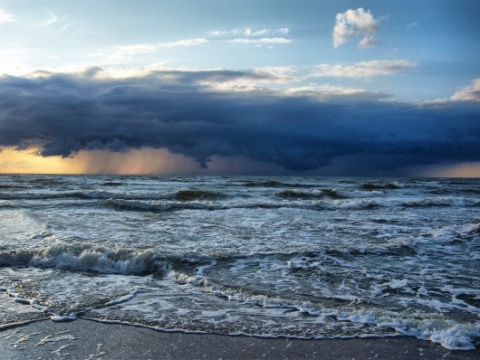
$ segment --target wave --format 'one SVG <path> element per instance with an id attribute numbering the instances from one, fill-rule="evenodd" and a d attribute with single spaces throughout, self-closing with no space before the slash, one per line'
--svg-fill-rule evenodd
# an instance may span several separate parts
<path id="1" fill-rule="evenodd" d="M 278 187 L 287 185 L 287 184 L 271 180 L 273 181 L 262 181 L 258 182 L 254 181 L 247 181 L 243 184 L 247 187 Z"/>
<path id="2" fill-rule="evenodd" d="M 108 199 L 106 205 L 118 210 L 127 211 L 139 211 L 162 212 L 186 210 L 206 210 L 210 211 L 217 210 L 240 209 L 253 209 L 257 208 L 270 209 L 274 209 L 286 207 L 296 207 L 285 203 L 272 201 L 258 202 L 232 202 L 228 203 L 222 202 L 213 202 L 183 201 L 149 201 L 137 200 L 115 199 Z M 298 204 L 296 205 L 299 207 L 305 207 Z"/>
<path id="3" fill-rule="evenodd" d="M 0 206 L 4 208 L 18 205 L 9 202 L 17 200 L 33 201 L 42 200 L 100 200 L 94 206 L 103 205 L 117 210 L 136 211 L 148 211 L 157 212 L 187 210 L 206 210 L 249 209 L 262 208 L 267 209 L 294 208 L 319 211 L 326 210 L 368 210 L 382 208 L 417 208 L 480 207 L 480 198 L 473 196 L 441 196 L 417 198 L 393 197 L 386 198 L 379 195 L 366 197 L 356 193 L 350 194 L 333 189 L 307 191 L 294 189 L 288 189 L 273 193 L 274 197 L 260 199 L 233 197 L 227 193 L 215 191 L 189 189 L 176 191 L 153 193 L 147 193 L 100 191 L 42 192 L 0 193 Z"/>
<path id="4" fill-rule="evenodd" d="M 315 299 L 300 297 L 296 298 L 284 297 L 279 294 L 272 293 L 217 283 L 201 275 L 192 275 L 171 271 L 168 275 L 168 279 L 180 285 L 188 285 L 196 287 L 201 287 L 203 292 L 209 293 L 232 302 L 262 308 L 264 313 L 272 310 L 270 324 L 256 334 L 263 335 L 265 330 L 269 335 L 303 337 L 326 338 L 374 336 L 396 336 L 400 334 L 438 343 L 449 350 L 468 350 L 475 349 L 475 345 L 480 337 L 480 330 L 476 324 L 465 322 L 458 323 L 444 318 L 434 311 L 417 311 L 413 315 L 408 311 L 388 311 L 383 305 L 355 295 L 335 293 Z M 325 331 L 313 333 L 308 326 L 291 327 L 286 333 L 282 331 L 278 332 L 277 326 L 285 323 L 290 316 L 301 319 L 302 325 L 311 322 L 317 325 L 321 322 Z M 393 280 L 385 285 L 393 289 L 405 286 L 406 281 Z M 432 306 L 427 299 L 425 305 Z"/>
<path id="5" fill-rule="evenodd" d="M 296 190 L 286 190 L 276 193 L 276 196 L 281 198 L 288 199 L 321 199 L 325 198 L 330 199 L 343 199 L 348 198 L 340 193 L 335 189 L 330 190 L 324 190 L 309 192 L 302 191 Z"/>
<path id="6" fill-rule="evenodd" d="M 383 184 L 368 182 L 370 183 L 365 183 L 361 185 L 361 188 L 365 190 L 371 191 L 380 190 L 394 190 L 403 188 L 399 185 L 393 182 L 385 184 Z"/>
<path id="7" fill-rule="evenodd" d="M 4 184 L 0 184 L 0 190 L 4 190 L 21 189 L 25 189 L 26 187 L 27 186 L 16 185 Z"/>
<path id="8" fill-rule="evenodd" d="M 300 198 L 289 201 L 255 201 L 247 202 L 243 201 L 221 202 L 196 202 L 174 201 L 145 201 L 141 200 L 109 199 L 106 201 L 106 205 L 120 211 L 136 211 L 163 212 L 189 210 L 206 210 L 210 211 L 219 210 L 242 209 L 279 209 L 283 208 L 312 210 L 312 211 L 335 210 L 364 210 L 373 209 L 381 207 L 393 206 L 395 205 L 375 200 L 363 199 L 348 200 L 342 201 L 343 200 L 307 199 L 311 201 L 304 201 Z"/>
<path id="9" fill-rule="evenodd" d="M 16 205 L 14 204 L 13 204 L 0 200 L 0 209 L 16 209 Z"/>
<path id="10" fill-rule="evenodd" d="M 183 210 L 220 210 L 225 208 L 221 206 L 213 204 L 203 203 L 191 203 L 168 201 L 159 202 L 155 201 L 127 200 L 128 199 L 107 199 L 106 205 L 117 210 L 126 211 L 138 211 L 159 212 L 163 212 Z"/>
<path id="11" fill-rule="evenodd" d="M 33 185 L 36 186 L 47 186 L 45 187 L 52 186 L 56 186 L 63 185 L 67 183 L 64 178 L 60 177 L 49 177 L 45 178 L 34 178 L 29 180 L 28 182 Z"/>
<path id="12" fill-rule="evenodd" d="M 441 207 L 480 207 L 480 199 L 476 198 L 463 197 L 453 196 L 447 196 L 445 197 L 424 198 L 418 199 L 414 199 L 400 202 L 401 206 L 409 208 L 418 208 Z"/>
<path id="13" fill-rule="evenodd" d="M 383 197 L 373 198 L 341 199 L 328 201 L 324 200 L 319 201 L 319 206 L 330 210 L 339 209 L 358 210 L 382 208 L 429 208 L 468 207 L 480 207 L 480 200 L 479 198 L 447 196 L 449 197 L 418 198 L 406 199 L 400 197 L 396 198 L 381 198 Z"/>
<path id="14" fill-rule="evenodd" d="M 106 205 L 117 210 L 128 211 L 139 211 L 162 212 L 189 210 L 206 210 L 210 211 L 217 210 L 242 209 L 279 209 L 283 208 L 312 210 L 312 211 L 335 210 L 348 210 L 357 211 L 384 208 L 423 208 L 446 207 L 480 207 L 480 199 L 470 198 L 444 197 L 406 200 L 401 198 L 390 199 L 380 198 L 345 198 L 339 193 L 327 191 L 328 192 L 309 193 L 286 190 L 275 195 L 282 200 L 245 201 L 241 200 L 221 201 L 213 195 L 211 201 L 198 201 L 207 199 L 202 198 L 205 194 L 200 194 L 197 200 L 181 200 L 177 201 L 167 200 L 151 200 L 107 199 Z"/>
<path id="15" fill-rule="evenodd" d="M 62 198 L 69 199 L 107 199 L 110 197 L 108 193 L 95 191 L 90 192 L 74 191 L 69 191 L 67 192 L 41 192 L 35 193 L 31 192 L 13 193 L 0 193 L 0 200 L 39 200 L 62 199 Z"/>
<path id="16" fill-rule="evenodd" d="M 124 183 L 116 181 L 107 181 L 101 184 L 102 186 L 111 187 L 121 186 L 125 184 Z"/>
<path id="17" fill-rule="evenodd" d="M 176 192 L 175 197 L 176 200 L 183 201 L 206 200 L 216 200 L 225 198 L 228 196 L 225 194 L 220 192 L 201 190 L 181 190 Z"/>
<path id="18" fill-rule="evenodd" d="M 144 193 L 126 192 L 104 191 L 95 190 L 77 191 L 40 192 L 0 193 L 0 200 L 31 200 L 68 199 L 81 199 L 85 200 L 96 199 L 104 200 L 111 199 L 134 200 L 174 200 L 181 201 L 212 200 L 218 200 L 228 198 L 227 194 L 216 191 L 212 191 L 189 189 L 184 190 L 165 192 L 154 192 Z M 121 184 L 109 183 L 109 185 L 103 185 L 110 187 L 121 186 Z"/>
<path id="19" fill-rule="evenodd" d="M 248 180 L 250 181 L 245 181 L 244 180 L 243 185 L 247 187 L 265 187 L 269 188 L 284 187 L 305 188 L 310 188 L 316 186 L 314 185 L 307 184 L 291 183 L 281 182 L 273 180 L 261 181 L 252 181 Z"/>
<path id="20" fill-rule="evenodd" d="M 106 274 L 144 275 L 153 274 L 162 274 L 166 272 L 166 268 L 168 263 L 165 259 L 151 251 L 139 252 L 134 252 L 121 249 L 115 250 L 100 247 L 80 246 L 70 246 L 62 244 L 55 244 L 41 251 L 37 250 L 27 250 L 0 252 L 0 266 L 30 266 L 38 268 L 54 268 L 64 270 L 90 272 Z"/>
<path id="21" fill-rule="evenodd" d="M 480 189 L 467 188 L 465 189 L 434 189 L 429 191 L 429 193 L 437 195 L 445 195 L 452 194 L 456 195 L 460 194 L 473 195 L 480 195 Z"/>
<path id="22" fill-rule="evenodd" d="M 339 261 L 351 261 L 353 257 L 371 255 L 382 256 L 404 256 L 417 254 L 414 245 L 404 244 L 394 244 L 361 248 L 335 247 L 299 248 L 295 250 L 280 252 L 230 253 L 230 252 L 201 255 L 197 253 L 187 254 L 164 253 L 151 250 L 138 251 L 131 249 L 111 248 L 82 244 L 72 245 L 64 243 L 57 243 L 43 249 L 27 249 L 0 251 L 0 267 L 30 266 L 36 268 L 53 268 L 76 272 L 89 272 L 105 274 L 144 275 L 156 274 L 161 277 L 166 275 L 170 270 L 175 269 L 182 273 L 188 273 L 194 270 L 196 274 L 201 274 L 205 268 L 215 265 L 222 268 L 223 264 L 230 266 L 232 261 L 249 259 L 257 262 L 279 260 L 290 267 L 301 268 L 303 264 L 313 261 L 327 258 Z"/>

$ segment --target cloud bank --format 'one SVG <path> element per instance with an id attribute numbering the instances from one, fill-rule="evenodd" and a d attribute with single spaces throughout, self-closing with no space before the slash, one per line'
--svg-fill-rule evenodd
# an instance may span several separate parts
<path id="1" fill-rule="evenodd" d="M 162 149 L 192 159 L 201 167 L 206 168 L 213 157 L 241 158 L 256 162 L 270 163 L 291 171 L 303 171 L 334 166 L 340 158 L 344 167 L 357 167 L 360 159 L 366 159 L 362 171 L 388 174 L 406 166 L 480 160 L 480 105 L 474 102 L 454 101 L 444 104 L 425 104 L 421 106 L 384 101 L 385 95 L 352 90 L 343 92 L 338 88 L 301 87 L 289 93 L 256 91 L 220 91 L 217 87 L 204 84 L 219 84 L 242 79 L 264 79 L 275 75 L 260 75 L 252 71 L 156 71 L 140 76 L 120 79 L 102 76 L 102 69 L 95 68 L 78 74 L 56 74 L 42 73 L 27 77 L 0 76 L 0 146 L 22 148 L 39 147 L 41 156 L 59 155 L 68 157 L 81 151 L 101 151 L 122 152 L 143 148 Z"/>
<path id="2" fill-rule="evenodd" d="M 355 10 L 350 9 L 343 13 L 338 13 L 336 16 L 336 21 L 333 33 L 333 46 L 336 48 L 355 37 L 361 37 L 361 39 L 357 46 L 364 48 L 375 46 L 378 43 L 374 37 L 378 28 L 378 22 L 371 13 L 370 10 L 366 11 L 362 8 L 359 8 Z"/>

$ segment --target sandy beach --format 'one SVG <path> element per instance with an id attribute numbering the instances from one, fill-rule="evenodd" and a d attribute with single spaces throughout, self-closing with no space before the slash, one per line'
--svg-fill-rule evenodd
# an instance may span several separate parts
<path id="1" fill-rule="evenodd" d="M 0 346 L 3 359 L 157 359 L 338 359 L 480 359 L 480 349 L 469 351 L 451 351 L 430 342 L 403 337 L 387 338 L 316 340 L 271 339 L 240 336 L 227 336 L 207 334 L 192 334 L 163 332 L 139 327 L 116 324 L 108 324 L 80 319 L 76 321 L 57 323 L 47 320 L 37 322 L 0 331 Z"/>

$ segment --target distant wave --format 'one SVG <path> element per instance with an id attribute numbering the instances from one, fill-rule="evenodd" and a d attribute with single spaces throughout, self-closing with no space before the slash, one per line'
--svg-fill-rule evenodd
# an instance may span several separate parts
<path id="1" fill-rule="evenodd" d="M 40 192 L 36 193 L 30 192 L 6 193 L 0 193 L 0 199 L 3 200 L 44 200 L 51 199 L 72 198 L 76 198 L 83 199 L 89 197 L 85 193 L 74 191 L 76 192 Z"/>
<path id="2" fill-rule="evenodd" d="M 161 212 L 166 211 L 191 210 L 220 210 L 245 208 L 246 209 L 263 208 L 267 209 L 286 208 L 298 208 L 314 210 L 340 210 L 344 209 L 353 210 L 360 210 L 380 208 L 405 208 L 480 207 L 480 199 L 475 194 L 462 196 L 443 195 L 428 197 L 385 197 L 380 194 L 365 196 L 365 193 L 340 191 L 335 189 L 311 190 L 286 189 L 276 192 L 272 192 L 270 197 L 264 197 L 255 199 L 237 195 L 236 197 L 224 192 L 190 189 L 165 192 L 156 192 L 100 191 L 96 190 L 51 192 L 16 192 L 0 191 L 0 201 L 5 201 L 0 205 L 5 208 L 17 205 L 11 201 L 22 200 L 29 201 L 54 200 L 58 201 L 77 200 L 76 205 L 80 207 L 82 199 L 85 206 L 107 206 L 117 210 Z M 96 202 L 91 202 L 86 200 L 99 200 Z"/>
<path id="3" fill-rule="evenodd" d="M 406 200 L 402 199 L 367 198 L 345 198 L 338 194 L 329 192 L 314 194 L 287 191 L 275 194 L 280 200 L 260 200 L 244 201 L 240 200 L 220 201 L 212 201 L 217 199 L 205 199 L 201 197 L 195 200 L 152 200 L 106 199 L 105 205 L 118 210 L 131 211 L 143 211 L 160 212 L 190 210 L 210 210 L 249 209 L 262 208 L 266 209 L 287 208 L 294 208 L 318 211 L 325 210 L 364 210 L 382 208 L 414 208 L 447 207 L 461 206 L 466 207 L 480 207 L 480 200 L 471 198 L 442 197 Z"/>
<path id="4" fill-rule="evenodd" d="M 216 200 L 228 198 L 227 194 L 221 192 L 200 190 L 193 190 L 181 190 L 173 192 L 156 192 L 139 193 L 123 191 L 100 191 L 96 190 L 74 191 L 44 192 L 28 192 L 0 193 L 0 200 L 40 200 L 69 198 L 84 199 L 113 199 L 136 200 L 170 200 L 185 201 L 208 200 Z M 113 187 L 120 186 L 121 184 L 111 183 L 103 186 Z"/>
<path id="5" fill-rule="evenodd" d="M 164 202 L 165 203 L 160 203 L 156 202 L 154 203 L 147 201 L 132 200 L 124 199 L 109 199 L 106 201 L 106 205 L 116 210 L 135 211 L 144 211 L 159 212 L 177 210 L 183 209 L 188 208 L 180 204 Z"/>
<path id="6" fill-rule="evenodd" d="M 283 187 L 304 188 L 314 187 L 314 185 L 306 184 L 295 183 L 291 183 L 281 182 L 272 180 L 269 180 L 265 181 L 247 181 L 243 182 L 244 186 L 249 187 L 265 187 L 270 188 Z"/>
<path id="7" fill-rule="evenodd" d="M 324 190 L 308 192 L 296 190 L 286 190 L 276 193 L 276 196 L 286 199 L 320 199 L 324 198 L 331 199 L 343 199 L 348 198 L 340 193 L 335 189 L 330 190 Z"/>
<path id="8" fill-rule="evenodd" d="M 26 187 L 27 186 L 16 185 L 4 184 L 0 184 L 0 190 L 4 190 L 19 189 L 25 189 Z"/>
<path id="9" fill-rule="evenodd" d="M 391 182 L 386 184 L 376 183 L 368 182 L 370 183 L 364 183 L 361 187 L 362 189 L 371 191 L 378 190 L 393 190 L 399 189 L 403 188 L 399 185 L 395 183 Z"/>
<path id="10" fill-rule="evenodd" d="M 437 189 L 429 190 L 429 193 L 437 195 L 445 195 L 452 194 L 456 195 L 461 194 L 471 195 L 475 196 L 476 195 L 480 195 L 480 189 L 474 188 L 464 188 L 466 189 L 459 188 L 461 189 L 455 188 L 457 189 Z"/>
<path id="11" fill-rule="evenodd" d="M 9 203 L 11 202 L 6 202 L 2 200 L 0 200 L 0 209 L 14 209 L 16 208 L 15 204 Z"/>
<path id="12" fill-rule="evenodd" d="M 44 187 L 63 185 L 67 183 L 63 178 L 59 177 L 49 177 L 45 178 L 34 178 L 29 180 L 29 183 L 34 185 L 37 186 L 46 186 Z"/>
<path id="13" fill-rule="evenodd" d="M 402 206 L 410 208 L 418 208 L 425 207 L 423 208 L 434 207 L 453 207 L 457 206 L 464 207 L 476 207 L 480 206 L 480 199 L 475 198 L 461 197 L 440 197 L 417 199 L 400 202 Z"/>
<path id="14" fill-rule="evenodd" d="M 123 184 L 122 182 L 114 181 L 107 181 L 101 184 L 102 186 L 113 187 L 118 186 L 122 186 Z"/>
<path id="15" fill-rule="evenodd" d="M 176 200 L 183 201 L 206 200 L 214 200 L 226 198 L 227 196 L 226 194 L 219 192 L 200 190 L 181 190 L 176 192 L 175 197 Z"/>
<path id="16" fill-rule="evenodd" d="M 211 202 L 189 201 L 184 200 L 176 201 L 159 201 L 116 199 L 108 199 L 106 203 L 109 206 L 118 210 L 139 211 L 164 212 L 165 211 L 193 210 L 222 210 L 240 208 L 267 208 L 272 209 L 284 207 L 287 205 L 279 202 L 252 202 L 248 203 L 232 202 L 228 203 L 222 202 Z"/>
<path id="17" fill-rule="evenodd" d="M 34 200 L 63 199 L 106 199 L 111 198 L 113 194 L 108 192 L 96 191 L 65 191 L 61 192 L 28 192 L 6 193 L 0 193 L 0 200 Z"/>

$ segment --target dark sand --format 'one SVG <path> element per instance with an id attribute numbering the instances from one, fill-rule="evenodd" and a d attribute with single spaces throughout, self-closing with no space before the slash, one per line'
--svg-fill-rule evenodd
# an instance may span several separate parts
<path id="1" fill-rule="evenodd" d="M 405 337 L 337 340 L 302 340 L 257 338 L 242 336 L 227 336 L 204 334 L 191 334 L 164 332 L 138 327 L 115 324 L 106 324 L 80 319 L 72 322 L 55 323 L 49 320 L 41 321 L 0 331 L 0 359 L 43 359 L 213 359 L 336 359 L 480 359 L 480 349 L 469 351 L 450 351 L 430 342 Z"/>

